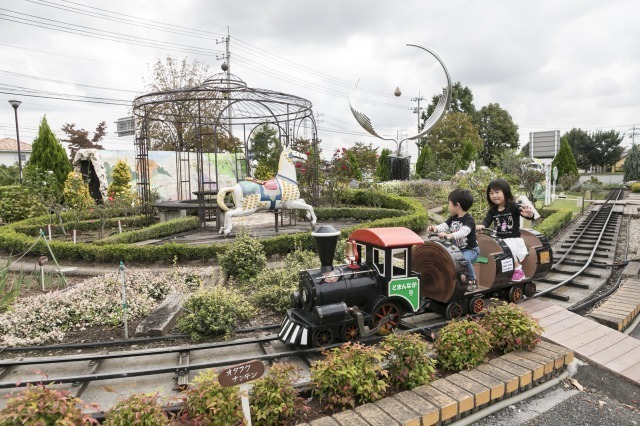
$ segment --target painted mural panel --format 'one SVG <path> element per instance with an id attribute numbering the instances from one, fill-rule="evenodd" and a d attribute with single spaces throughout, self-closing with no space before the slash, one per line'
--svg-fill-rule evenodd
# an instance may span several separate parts
<path id="1" fill-rule="evenodd" d="M 108 186 L 112 181 L 111 171 L 118 161 L 124 160 L 132 173 L 132 189 L 137 188 L 138 176 L 135 165 L 136 151 L 128 150 L 106 150 L 82 149 L 75 155 L 74 166 L 79 167 L 80 161 L 90 161 L 94 168 L 103 196 L 106 196 Z M 171 151 L 149 151 L 148 160 L 150 187 L 152 191 L 157 191 L 162 201 L 173 200 L 178 200 L 178 175 L 176 161 L 176 153 Z M 219 153 L 217 157 L 218 165 L 218 188 L 232 186 L 238 182 L 235 163 L 236 159 L 235 155 L 230 153 Z M 215 182 L 215 155 L 211 153 L 203 154 L 204 182 Z M 188 164 L 189 170 L 189 180 L 191 184 L 191 191 L 196 191 L 198 187 L 197 157 L 195 153 L 191 153 Z M 183 162 L 183 167 L 187 166 L 187 162 Z M 190 198 L 196 198 L 192 194 Z M 242 166 L 244 171 L 244 160 Z M 247 172 L 243 172 L 244 177 Z"/>

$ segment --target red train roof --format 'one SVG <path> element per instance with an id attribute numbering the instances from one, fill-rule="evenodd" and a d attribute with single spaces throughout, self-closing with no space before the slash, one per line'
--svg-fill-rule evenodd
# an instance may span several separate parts
<path id="1" fill-rule="evenodd" d="M 351 233 L 350 238 L 359 242 L 381 246 L 386 248 L 405 247 L 415 245 L 423 245 L 424 243 L 422 239 L 416 233 L 409 229 L 404 227 L 391 227 L 387 228 L 373 228 L 359 229 Z"/>

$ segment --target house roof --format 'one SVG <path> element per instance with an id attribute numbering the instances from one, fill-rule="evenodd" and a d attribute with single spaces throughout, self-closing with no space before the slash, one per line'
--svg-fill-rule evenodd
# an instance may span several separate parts
<path id="1" fill-rule="evenodd" d="M 414 232 L 408 228 L 400 227 L 391 227 L 389 228 L 375 228 L 359 229 L 353 232 L 350 236 L 351 239 L 361 242 L 388 248 L 391 247 L 404 247 L 414 245 L 420 245 L 424 244 L 423 240 Z"/>
<path id="2" fill-rule="evenodd" d="M 17 151 L 17 143 L 16 139 L 8 138 L 0 138 L 0 151 Z M 32 152 L 32 145 L 21 141 L 20 144 L 20 148 L 21 152 Z"/>

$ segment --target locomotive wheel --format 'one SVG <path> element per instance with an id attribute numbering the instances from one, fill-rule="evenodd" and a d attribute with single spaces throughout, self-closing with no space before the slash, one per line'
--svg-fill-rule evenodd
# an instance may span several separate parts
<path id="1" fill-rule="evenodd" d="M 445 310 L 445 316 L 447 320 L 455 319 L 461 317 L 463 312 L 462 308 L 460 304 L 456 302 L 453 302 L 448 304 Z"/>
<path id="2" fill-rule="evenodd" d="M 473 298 L 472 298 L 469 303 L 469 312 L 473 314 L 477 314 L 481 312 L 484 308 L 484 301 L 482 297 L 483 296 L 477 296 Z"/>
<path id="3" fill-rule="evenodd" d="M 536 284 L 533 282 L 529 282 L 525 284 L 524 289 L 524 293 L 526 297 L 530 298 L 535 295 L 536 291 Z"/>
<path id="4" fill-rule="evenodd" d="M 396 328 L 403 314 L 396 304 L 389 302 L 381 304 L 373 310 L 372 328 L 377 328 L 381 320 L 391 314 L 391 318 L 389 321 L 382 325 L 378 332 L 381 335 L 386 335 Z"/>
<path id="5" fill-rule="evenodd" d="M 521 287 L 519 286 L 513 286 L 509 291 L 509 301 L 517 304 L 518 303 L 522 300 L 523 293 Z"/>
<path id="6" fill-rule="evenodd" d="M 321 347 L 325 346 L 329 344 L 333 341 L 333 331 L 329 328 L 321 328 L 315 330 L 312 335 L 312 341 L 314 346 Z"/>
<path id="7" fill-rule="evenodd" d="M 356 340 L 360 337 L 360 333 L 357 325 L 355 324 L 347 324 L 342 327 L 341 332 L 341 336 L 343 341 L 347 341 L 347 342 Z"/>

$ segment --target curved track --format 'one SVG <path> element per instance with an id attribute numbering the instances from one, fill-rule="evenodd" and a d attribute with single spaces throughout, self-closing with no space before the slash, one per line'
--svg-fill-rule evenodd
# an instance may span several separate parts
<path id="1" fill-rule="evenodd" d="M 586 216 L 577 225 L 570 233 L 565 236 L 562 242 L 554 246 L 554 265 L 548 276 L 536 281 L 538 292 L 532 297 L 544 297 L 555 299 L 555 303 L 564 307 L 568 307 L 579 302 L 597 290 L 611 275 L 611 268 L 614 264 L 615 253 L 622 215 L 618 211 L 616 205 L 623 195 L 622 189 L 617 189 L 610 192 L 604 204 L 596 207 Z"/>

